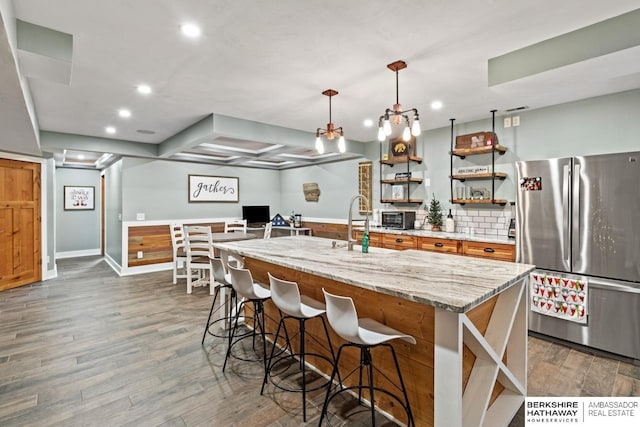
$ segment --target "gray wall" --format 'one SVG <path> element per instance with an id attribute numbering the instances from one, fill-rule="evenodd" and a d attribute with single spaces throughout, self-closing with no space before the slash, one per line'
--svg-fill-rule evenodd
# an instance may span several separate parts
<path id="1" fill-rule="evenodd" d="M 120 160 L 104 170 L 105 186 L 105 253 L 117 263 L 121 266 L 122 260 L 122 225 L 121 216 L 123 203 L 122 194 L 122 166 L 123 160 Z"/>
<path id="2" fill-rule="evenodd" d="M 282 209 L 281 214 L 286 220 L 292 211 L 302 214 L 303 218 L 307 217 L 341 219 L 347 219 L 350 198 L 358 193 L 358 162 L 368 160 L 367 159 L 352 160 L 293 169 L 284 170 L 280 172 L 281 201 Z M 318 183 L 321 193 L 318 202 L 307 202 L 304 197 L 303 183 Z M 353 212 L 358 212 L 356 207 Z"/>
<path id="3" fill-rule="evenodd" d="M 145 220 L 189 219 L 227 217 L 242 217 L 241 205 L 269 205 L 273 215 L 280 210 L 280 184 L 279 171 L 198 164 L 194 163 L 132 158 L 124 158 L 122 168 L 123 221 L 136 221 L 136 213 L 145 213 Z M 239 203 L 189 203 L 187 191 L 189 174 L 239 177 Z"/>
<path id="4" fill-rule="evenodd" d="M 95 170 L 89 170 L 58 168 L 56 174 L 55 196 L 56 200 L 56 253 L 63 252 L 100 249 L 100 172 Z M 95 186 L 95 210 L 64 211 L 64 186 Z"/>

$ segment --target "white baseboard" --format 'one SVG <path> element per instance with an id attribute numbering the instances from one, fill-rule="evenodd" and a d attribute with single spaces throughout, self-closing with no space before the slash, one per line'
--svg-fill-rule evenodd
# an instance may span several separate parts
<path id="1" fill-rule="evenodd" d="M 167 263 L 162 263 L 152 264 L 134 267 L 127 267 L 122 269 L 121 274 L 122 276 L 126 276 L 146 273 L 164 271 L 168 270 L 172 270 L 173 266 L 172 261 Z"/>
<path id="2" fill-rule="evenodd" d="M 44 274 L 43 280 L 48 280 L 53 279 L 57 277 L 57 265 L 54 264 L 54 266 L 53 270 L 49 270 L 45 271 L 45 276 Z"/>
<path id="3" fill-rule="evenodd" d="M 95 249 L 82 250 L 76 251 L 56 252 L 56 259 L 72 258 L 76 257 L 80 257 L 101 255 L 101 251 L 99 247 Z"/>
<path id="4" fill-rule="evenodd" d="M 122 269 L 120 265 L 107 254 L 105 252 L 104 258 L 105 262 L 120 276 L 122 276 Z"/>

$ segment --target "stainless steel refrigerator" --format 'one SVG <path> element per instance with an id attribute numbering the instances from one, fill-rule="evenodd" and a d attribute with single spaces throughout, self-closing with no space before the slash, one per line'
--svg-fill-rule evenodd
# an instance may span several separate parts
<path id="1" fill-rule="evenodd" d="M 538 274 L 557 274 L 578 280 L 588 280 L 588 292 L 586 325 L 529 311 L 529 328 L 533 331 L 631 358 L 640 359 L 640 152 L 603 155 L 517 162 L 518 182 L 516 207 L 517 239 L 517 261 L 537 265 Z"/>

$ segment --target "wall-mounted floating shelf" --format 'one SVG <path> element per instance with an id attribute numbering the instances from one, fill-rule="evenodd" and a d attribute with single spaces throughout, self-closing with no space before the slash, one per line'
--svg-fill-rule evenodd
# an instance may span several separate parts
<path id="1" fill-rule="evenodd" d="M 491 167 L 490 171 L 495 171 L 495 154 L 503 155 L 508 150 L 504 146 L 497 144 L 497 137 L 495 133 L 495 114 L 497 110 L 492 110 L 492 132 L 491 145 L 471 148 L 462 148 L 454 149 L 454 125 L 455 119 L 450 119 L 451 125 L 450 170 L 450 179 L 451 203 L 463 205 L 467 204 L 486 205 L 506 205 L 508 202 L 502 199 L 495 199 L 495 180 L 504 180 L 508 177 L 506 173 L 498 172 L 487 172 L 471 174 L 453 174 L 453 162 L 454 156 L 463 159 L 468 156 L 491 154 Z M 456 180 L 462 182 L 469 180 L 491 180 L 491 189 L 490 198 L 484 199 L 471 199 L 467 198 L 463 199 L 458 198 L 454 200 L 454 195 L 453 182 Z"/>
<path id="2" fill-rule="evenodd" d="M 399 184 L 411 182 L 412 183 L 418 183 L 418 184 L 423 182 L 422 178 L 413 177 L 411 178 L 407 178 L 389 179 L 385 179 L 381 180 L 381 183 L 386 184 Z"/>
<path id="3" fill-rule="evenodd" d="M 382 199 L 381 202 L 384 203 L 394 204 L 395 203 L 403 203 L 407 204 L 416 203 L 418 204 L 423 202 L 423 199 Z"/>
<path id="4" fill-rule="evenodd" d="M 422 163 L 423 158 L 416 156 L 398 156 L 400 157 L 395 157 L 384 160 L 380 160 L 380 164 L 388 165 L 392 166 L 396 164 L 405 164 L 409 162 L 409 161 L 418 163 L 418 164 Z"/>
<path id="5" fill-rule="evenodd" d="M 452 179 L 457 180 L 464 182 L 466 180 L 473 180 L 494 179 L 498 179 L 502 180 L 506 179 L 507 175 L 506 173 L 502 173 L 498 172 L 499 173 L 480 173 L 474 174 L 454 175 L 448 176 Z"/>

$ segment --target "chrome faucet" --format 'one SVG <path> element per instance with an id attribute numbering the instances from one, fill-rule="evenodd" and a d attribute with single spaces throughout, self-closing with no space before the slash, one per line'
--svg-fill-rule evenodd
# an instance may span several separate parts
<path id="1" fill-rule="evenodd" d="M 353 251 L 353 245 L 356 240 L 352 239 L 352 208 L 354 203 L 357 199 L 361 199 L 365 202 L 367 215 L 365 217 L 365 231 L 369 234 L 369 214 L 370 208 L 369 203 L 367 198 L 361 194 L 352 197 L 349 208 L 348 217 L 348 225 L 347 248 L 348 251 Z"/>

